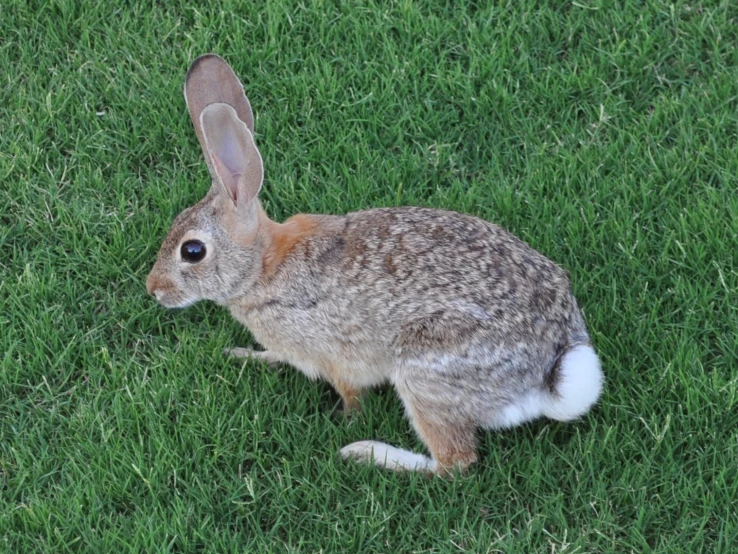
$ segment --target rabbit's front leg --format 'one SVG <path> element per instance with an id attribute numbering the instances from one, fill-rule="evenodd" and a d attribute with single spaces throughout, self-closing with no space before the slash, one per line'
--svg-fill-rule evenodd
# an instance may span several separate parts
<path id="1" fill-rule="evenodd" d="M 342 408 L 340 412 L 344 415 L 347 416 L 360 412 L 361 405 L 360 404 L 361 391 L 344 383 L 330 381 L 330 382 L 334 389 L 338 392 L 342 399 Z"/>
<path id="2" fill-rule="evenodd" d="M 284 362 L 284 360 L 272 351 L 258 351 L 248 348 L 236 347 L 225 349 L 224 353 L 228 356 L 234 358 L 242 358 L 262 360 L 271 366 L 274 366 Z"/>
<path id="3" fill-rule="evenodd" d="M 332 362 L 327 362 L 321 369 L 321 374 L 331 385 L 334 389 L 342 398 L 342 408 L 340 411 L 344 415 L 349 416 L 360 411 L 361 407 L 360 400 L 362 393 L 362 389 L 350 383 L 346 378 L 337 364 Z"/>

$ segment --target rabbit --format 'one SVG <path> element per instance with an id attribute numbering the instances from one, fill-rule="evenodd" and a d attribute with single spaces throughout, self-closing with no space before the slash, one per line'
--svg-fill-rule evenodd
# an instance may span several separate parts
<path id="1" fill-rule="evenodd" d="M 478 429 L 503 429 L 544 417 L 559 421 L 573 421 L 589 411 L 602 393 L 603 373 L 565 271 L 510 233 L 482 219 L 449 211 L 412 207 L 371 209 L 342 215 L 294 215 L 282 224 L 270 220 L 258 200 L 264 173 L 262 159 L 254 140 L 254 117 L 243 87 L 229 65 L 215 54 L 206 54 L 193 61 L 184 84 L 185 100 L 213 182 L 205 198 L 176 217 L 146 281 L 147 292 L 166 308 L 182 308 L 206 299 L 226 307 L 266 350 L 259 352 L 242 348 L 230 349 L 230 355 L 292 365 L 311 379 L 325 378 L 341 396 L 346 413 L 359 409 L 362 391 L 388 382 L 393 385 L 417 434 L 428 449 L 430 457 L 374 441 L 358 441 L 340 450 L 343 457 L 387 468 L 451 476 L 478 461 Z"/>

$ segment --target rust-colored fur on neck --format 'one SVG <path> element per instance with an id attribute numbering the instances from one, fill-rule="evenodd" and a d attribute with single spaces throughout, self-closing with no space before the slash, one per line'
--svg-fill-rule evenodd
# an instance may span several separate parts
<path id="1" fill-rule="evenodd" d="M 263 277 L 268 278 L 274 275 L 280 266 L 296 246 L 307 238 L 321 233 L 318 219 L 315 215 L 303 214 L 294 215 L 282 224 L 270 220 L 264 211 L 259 209 L 259 231 L 264 242 L 264 248 L 262 257 L 263 269 Z"/>

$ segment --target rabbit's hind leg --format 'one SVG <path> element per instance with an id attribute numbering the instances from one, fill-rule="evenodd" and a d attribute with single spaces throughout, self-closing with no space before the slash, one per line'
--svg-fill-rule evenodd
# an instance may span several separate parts
<path id="1" fill-rule="evenodd" d="M 398 448 L 377 441 L 361 441 L 350 444 L 341 450 L 341 454 L 344 458 L 373 463 L 378 466 L 397 471 L 417 471 L 451 477 L 455 471 L 463 471 L 477 461 L 477 432 L 476 425 L 465 417 L 457 417 L 453 406 L 442 406 L 419 395 L 412 393 L 416 386 L 424 388 L 421 383 L 414 382 L 407 386 L 395 383 L 398 392 L 405 405 L 407 413 L 416 431 L 430 452 L 431 457 Z"/>
<path id="2" fill-rule="evenodd" d="M 463 414 L 463 410 L 456 411 L 457 406 L 447 405 L 443 402 L 436 402 L 422 394 L 415 394 L 411 388 L 398 386 L 397 390 L 405 405 L 407 414 L 415 430 L 430 452 L 433 462 L 433 471 L 439 475 L 450 476 L 456 471 L 463 471 L 477 461 L 478 434 L 477 425 Z"/>

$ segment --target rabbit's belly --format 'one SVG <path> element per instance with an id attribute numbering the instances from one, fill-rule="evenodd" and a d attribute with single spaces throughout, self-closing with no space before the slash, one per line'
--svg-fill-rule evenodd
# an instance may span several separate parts
<path id="1" fill-rule="evenodd" d="M 315 353 L 314 357 L 306 357 L 304 352 L 287 353 L 285 357 L 289 363 L 298 369 L 308 377 L 313 379 L 322 378 L 332 382 L 338 379 L 344 383 L 360 389 L 368 388 L 379 385 L 387 381 L 387 372 L 382 365 L 369 363 L 368 359 L 361 360 L 348 358 L 331 358 L 322 353 Z"/>
<path id="2" fill-rule="evenodd" d="M 393 361 L 388 347 L 379 347 L 371 338 L 360 333 L 344 333 L 340 326 L 320 325 L 314 320 L 299 328 L 284 324 L 274 324 L 275 319 L 253 317 L 237 318 L 247 327 L 257 341 L 266 349 L 276 354 L 281 359 L 298 369 L 311 379 L 324 378 L 330 381 L 337 378 L 345 383 L 361 388 L 371 387 L 386 382 L 391 372 Z"/>
<path id="3" fill-rule="evenodd" d="M 351 353 L 347 353 L 340 344 L 323 343 L 321 348 L 292 348 L 294 344 L 286 342 L 278 347 L 268 349 L 277 351 L 283 359 L 298 369 L 308 377 L 313 379 L 322 378 L 332 382 L 339 380 L 360 389 L 372 387 L 387 382 L 389 373 L 390 362 L 372 351 L 364 351 L 360 348 L 353 348 Z"/>

